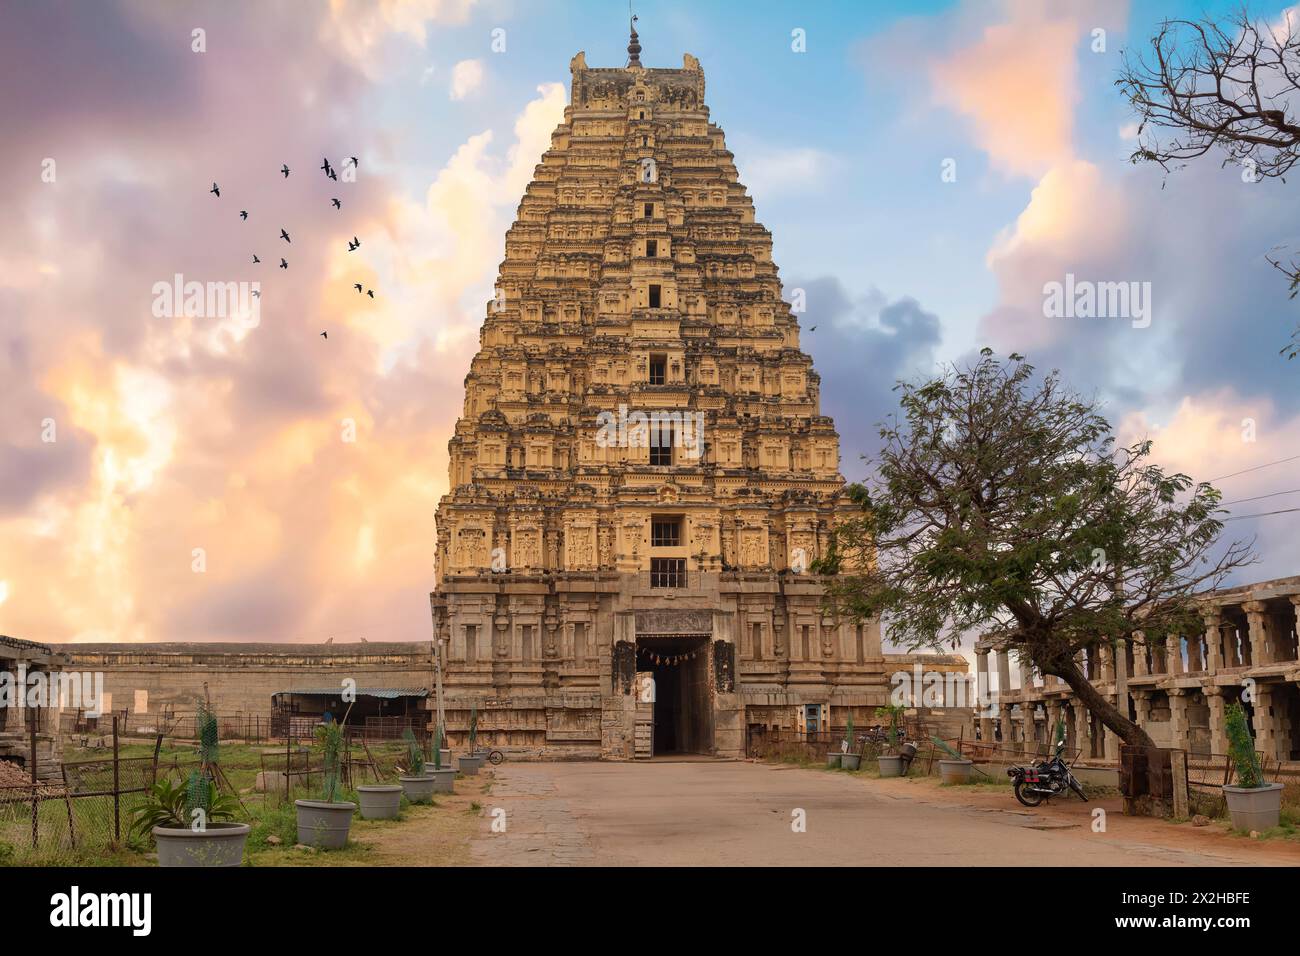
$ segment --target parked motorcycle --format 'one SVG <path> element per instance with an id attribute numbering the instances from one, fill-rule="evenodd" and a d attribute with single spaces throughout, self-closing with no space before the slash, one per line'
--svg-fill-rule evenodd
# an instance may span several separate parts
<path id="1" fill-rule="evenodd" d="M 1062 758 L 1066 743 L 1060 742 L 1052 756 L 1025 766 L 1015 766 L 1008 769 L 1008 776 L 1012 778 L 1015 796 L 1022 805 L 1036 808 L 1044 799 L 1064 795 L 1069 789 L 1086 801 L 1087 797 L 1082 787 Z"/>

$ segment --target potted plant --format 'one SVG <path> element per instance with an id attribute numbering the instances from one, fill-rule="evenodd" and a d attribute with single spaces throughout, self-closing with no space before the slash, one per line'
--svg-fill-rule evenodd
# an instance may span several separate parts
<path id="1" fill-rule="evenodd" d="M 477 711 L 476 704 L 471 706 L 471 712 L 469 728 L 469 755 L 458 758 L 457 767 L 459 771 L 468 775 L 476 775 L 481 767 L 484 757 L 477 752 Z"/>
<path id="2" fill-rule="evenodd" d="M 856 746 L 852 713 L 848 714 L 845 737 L 842 743 L 840 764 L 845 770 L 856 771 L 860 768 L 861 755 Z"/>
<path id="3" fill-rule="evenodd" d="M 964 757 L 940 738 L 932 736 L 932 741 L 936 746 L 947 754 L 948 758 L 942 758 L 938 761 L 943 784 L 964 784 L 970 782 L 974 765 L 973 761 Z"/>
<path id="4" fill-rule="evenodd" d="M 156 782 L 146 791 L 145 802 L 134 810 L 131 833 L 136 836 L 152 835 L 158 850 L 158 864 L 164 867 L 236 867 L 241 865 L 250 825 L 235 821 L 239 801 L 232 795 L 218 793 L 214 782 L 200 771 L 194 771 L 185 784 L 165 778 Z"/>
<path id="5" fill-rule="evenodd" d="M 425 772 L 425 763 L 423 751 L 416 739 L 412 730 L 408 727 L 403 732 L 403 737 L 407 744 L 409 773 L 399 777 L 402 789 L 411 803 L 431 803 L 434 790 L 434 778 Z"/>
<path id="6" fill-rule="evenodd" d="M 900 732 L 899 725 L 904 708 L 900 705 L 887 704 L 876 709 L 875 714 L 876 718 L 888 718 L 890 726 L 887 736 L 887 748 L 878 757 L 879 772 L 881 777 L 891 777 L 902 776 L 904 772 L 904 757 L 899 751 Z"/>
<path id="7" fill-rule="evenodd" d="M 1229 813 L 1234 828 L 1247 831 L 1263 831 L 1279 825 L 1281 800 L 1283 789 L 1282 783 L 1265 783 L 1244 710 L 1239 702 L 1235 702 L 1226 710 L 1226 730 L 1229 741 L 1230 756 L 1236 769 L 1237 785 L 1227 785 L 1223 787 Z"/>
<path id="8" fill-rule="evenodd" d="M 328 849 L 336 849 L 346 846 L 353 814 L 357 808 L 355 803 L 339 800 L 341 758 L 343 746 L 343 732 L 340 723 L 331 721 L 316 728 L 316 738 L 322 759 L 322 791 L 320 800 L 296 800 L 298 840 L 302 844 Z"/>
<path id="9" fill-rule="evenodd" d="M 444 769 L 443 764 L 444 749 L 442 745 L 444 741 L 444 737 L 442 725 L 438 723 L 435 734 L 435 745 L 433 753 L 434 766 L 432 770 L 425 770 L 434 780 L 434 792 L 454 793 L 454 779 L 457 772 L 454 768 L 448 767 Z"/>

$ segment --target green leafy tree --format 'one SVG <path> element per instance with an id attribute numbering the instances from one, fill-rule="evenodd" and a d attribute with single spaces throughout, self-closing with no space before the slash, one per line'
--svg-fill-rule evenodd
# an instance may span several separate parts
<path id="1" fill-rule="evenodd" d="M 1148 461 L 1150 442 L 1118 448 L 1097 405 L 1066 390 L 1055 372 L 1039 377 L 1020 355 L 999 363 L 986 348 L 977 362 L 962 368 L 946 367 L 932 380 L 899 385 L 902 417 L 883 424 L 875 479 L 848 491 L 861 510 L 837 530 L 845 570 L 826 581 L 828 610 L 865 622 L 882 615 L 892 640 L 911 648 L 957 646 L 963 634 L 982 633 L 996 638 L 1043 674 L 1061 677 L 1085 706 L 1126 743 L 1151 746 L 1150 737 L 1094 688 L 1078 664 L 1080 654 L 1117 640 L 1200 631 L 1196 594 L 1217 586 L 1232 569 L 1251 562 L 1250 547 L 1236 542 L 1214 552 L 1222 526 L 1219 492 L 1182 474 L 1168 474 Z"/>
<path id="2" fill-rule="evenodd" d="M 1237 771 L 1238 785 L 1244 788 L 1254 789 L 1264 785 L 1263 774 L 1244 709 L 1239 702 L 1234 701 L 1227 709 L 1225 716 L 1226 733 L 1229 741 L 1230 754 Z"/>

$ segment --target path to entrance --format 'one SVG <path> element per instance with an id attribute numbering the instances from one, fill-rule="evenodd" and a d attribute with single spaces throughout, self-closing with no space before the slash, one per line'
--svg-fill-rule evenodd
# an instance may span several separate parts
<path id="1" fill-rule="evenodd" d="M 1265 845 L 1156 822 L 1131 820 L 1111 812 L 1106 834 L 1093 834 L 1088 812 L 1024 811 L 1006 793 L 1007 806 L 932 788 L 927 782 L 887 781 L 782 765 L 711 761 L 654 762 L 648 763 L 518 763 L 497 767 L 490 794 L 483 797 L 484 819 L 470 849 L 472 862 L 482 865 L 1025 865 L 1227 865 L 1243 863 L 1293 865 L 1300 863 L 1300 848 L 1272 843 Z M 792 811 L 798 808 L 806 812 L 807 832 L 791 832 Z M 495 809 L 505 810 L 505 833 L 490 832 Z"/>

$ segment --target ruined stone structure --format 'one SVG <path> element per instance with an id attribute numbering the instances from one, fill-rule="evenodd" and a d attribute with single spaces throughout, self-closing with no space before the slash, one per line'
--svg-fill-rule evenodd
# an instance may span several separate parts
<path id="1" fill-rule="evenodd" d="M 1228 752 L 1224 718 L 1225 706 L 1240 699 L 1252 724 L 1257 748 L 1271 761 L 1300 768 L 1300 656 L 1297 652 L 1297 611 L 1300 607 L 1300 576 L 1210 592 L 1200 600 L 1205 627 L 1193 634 L 1140 634 L 1135 641 L 1122 641 L 1080 661 L 1095 687 L 1145 729 L 1157 745 L 1185 750 L 1190 754 L 1222 756 Z M 1036 676 L 1027 664 L 1018 664 L 1018 686 L 1012 681 L 1010 653 L 987 638 L 976 644 L 977 673 L 992 674 L 996 714 L 975 717 L 977 733 L 984 740 L 1000 740 L 1013 748 L 1030 750 L 1047 742 L 1050 730 L 1064 716 L 1070 748 L 1080 748 L 1085 759 L 1118 761 L 1120 740 L 1102 725 L 1059 679 Z"/>
<path id="2" fill-rule="evenodd" d="M 47 695 L 34 691 L 36 678 L 56 678 L 66 662 L 51 646 L 0 635 L 0 760 L 21 767 L 30 776 L 34 742 L 37 778 L 44 781 L 59 777 L 62 747 L 58 731 L 60 722 L 60 695 L 56 689 Z M 46 686 L 58 687 L 51 680 Z"/>
<path id="3" fill-rule="evenodd" d="M 433 679 L 432 643 L 360 642 L 333 644 L 237 643 L 180 643 L 88 643 L 56 646 L 70 671 L 103 673 L 104 712 L 128 717 L 131 729 L 167 728 L 166 714 L 178 718 L 193 715 L 206 692 L 219 716 L 271 715 L 273 695 L 331 688 L 342 689 L 344 680 L 352 680 L 358 688 L 431 688 Z"/>
<path id="4" fill-rule="evenodd" d="M 522 747 L 542 755 L 632 757 L 666 750 L 739 755 L 748 726 L 813 728 L 853 707 L 860 727 L 887 695 L 878 624 L 850 625 L 822 617 L 815 561 L 828 557 L 835 526 L 847 505 L 834 423 L 820 412 L 819 384 L 772 259 L 772 242 L 741 182 L 721 129 L 709 120 L 702 66 L 687 53 L 680 69 L 645 69 L 634 34 L 626 68 L 590 68 L 581 52 L 571 61 L 571 100 L 506 235 L 504 260 L 465 385 L 464 410 L 449 444 L 451 489 L 437 509 L 435 633 L 444 651 L 448 729 L 454 745 L 463 738 L 471 706 L 477 706 L 479 731 L 498 745 Z"/>

